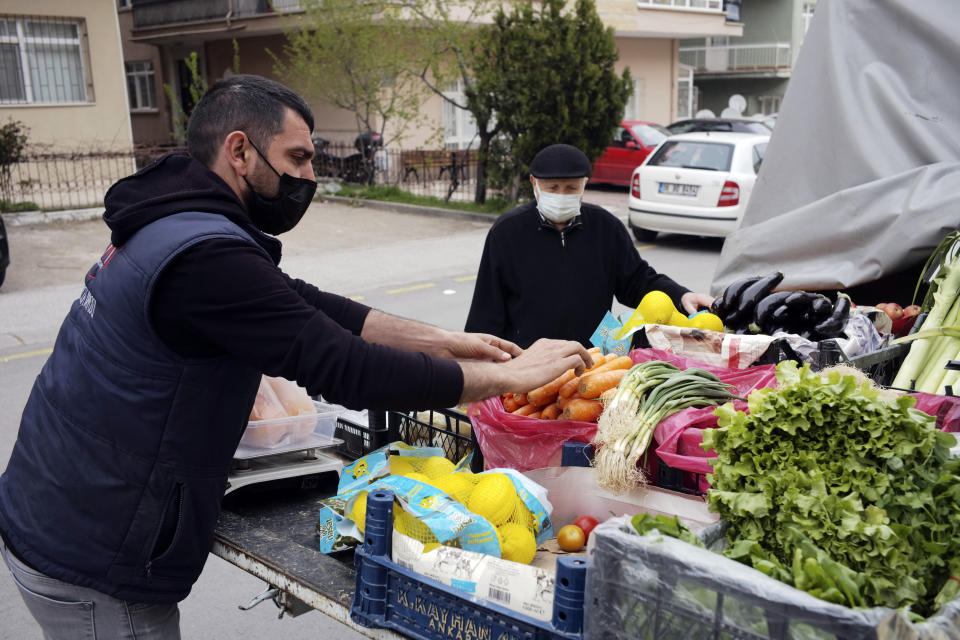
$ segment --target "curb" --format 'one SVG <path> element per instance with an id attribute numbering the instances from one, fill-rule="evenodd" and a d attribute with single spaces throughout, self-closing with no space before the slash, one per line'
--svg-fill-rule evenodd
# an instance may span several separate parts
<path id="1" fill-rule="evenodd" d="M 31 211 L 7 213 L 0 214 L 5 224 L 12 226 L 19 226 L 63 222 L 74 222 L 100 219 L 104 211 L 103 207 L 52 211 Z"/>
<path id="2" fill-rule="evenodd" d="M 498 219 L 499 214 L 488 214 L 447 209 L 443 208 L 375 200 L 338 196 L 327 194 L 321 194 L 317 199 L 350 206 L 364 207 L 401 213 L 414 214 L 485 223 L 491 224 Z"/>

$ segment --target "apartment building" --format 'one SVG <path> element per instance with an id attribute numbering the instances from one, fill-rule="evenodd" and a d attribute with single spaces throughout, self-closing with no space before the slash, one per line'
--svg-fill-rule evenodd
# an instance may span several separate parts
<path id="1" fill-rule="evenodd" d="M 284 43 L 285 15 L 302 11 L 296 0 L 119 0 L 118 10 L 124 45 L 124 57 L 135 141 L 157 143 L 169 141 L 172 128 L 171 109 L 164 87 L 178 100 L 189 102 L 190 73 L 185 62 L 192 51 L 198 54 L 202 74 L 209 82 L 232 73 L 235 40 L 239 47 L 240 71 L 275 77 L 273 58 L 265 52 L 281 53 Z M 743 24 L 728 18 L 728 8 L 739 0 L 597 0 L 598 11 L 605 23 L 613 27 L 620 56 L 619 67 L 630 66 L 635 92 L 626 110 L 625 117 L 664 123 L 689 114 L 692 108 L 693 71 L 679 63 L 680 40 L 721 37 L 734 38 L 743 34 Z M 444 100 L 435 95 L 423 105 L 422 112 L 430 115 L 427 124 L 408 132 L 401 145 L 407 149 L 434 145 L 438 131 L 446 148 L 466 148 L 474 137 L 468 113 L 444 106 Z M 334 141 L 351 141 L 356 134 L 354 115 L 325 104 L 315 102 L 316 134 Z M 459 97 L 459 87 L 448 87 L 449 96 Z"/>
<path id="2" fill-rule="evenodd" d="M 84 150 L 127 151 L 132 147 L 132 136 L 124 84 L 123 63 L 115 0 L 46 0 L 42 2 L 28 2 L 24 0 L 4 0 L 0 5 L 0 121 L 11 119 L 24 123 L 29 129 L 29 142 L 33 148 L 51 152 Z"/>
<path id="3" fill-rule="evenodd" d="M 742 95 L 747 102 L 742 115 L 769 115 L 777 113 L 802 44 L 817 4 L 816 0 L 755 0 L 746 2 L 739 9 L 739 16 L 744 26 L 742 36 L 737 37 L 718 35 L 694 40 L 686 39 L 680 42 L 679 62 L 693 69 L 699 109 L 708 109 L 719 115 L 730 106 L 730 98 L 735 95 Z"/>

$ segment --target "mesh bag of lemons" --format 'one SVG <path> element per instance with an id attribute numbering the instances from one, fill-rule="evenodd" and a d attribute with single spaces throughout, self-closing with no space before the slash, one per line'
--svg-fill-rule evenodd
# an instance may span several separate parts
<path id="1" fill-rule="evenodd" d="M 549 515 L 551 508 L 543 488 L 514 470 L 502 469 L 473 474 L 469 470 L 470 456 L 455 464 L 443 457 L 443 451 L 433 447 L 410 447 L 401 443 L 394 443 L 355 462 L 342 471 L 339 495 L 325 501 L 317 525 L 317 534 L 321 539 L 321 548 L 326 552 L 352 547 L 361 541 L 365 529 L 366 497 L 371 490 L 386 489 L 394 493 L 394 530 L 423 543 L 425 552 L 442 545 L 453 546 L 527 564 L 533 560 L 538 544 L 551 537 L 553 530 Z"/>

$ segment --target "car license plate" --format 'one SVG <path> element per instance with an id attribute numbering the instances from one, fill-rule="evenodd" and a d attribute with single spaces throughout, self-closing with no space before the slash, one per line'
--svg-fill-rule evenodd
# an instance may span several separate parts
<path id="1" fill-rule="evenodd" d="M 698 185 L 692 185 L 673 183 L 664 183 L 660 182 L 659 192 L 664 194 L 685 196 L 696 197 L 698 192 Z"/>

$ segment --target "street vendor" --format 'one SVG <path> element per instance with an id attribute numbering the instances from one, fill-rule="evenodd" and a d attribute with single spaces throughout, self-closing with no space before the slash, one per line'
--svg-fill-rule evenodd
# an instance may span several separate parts
<path id="1" fill-rule="evenodd" d="M 304 100 L 284 86 L 259 76 L 237 75 L 214 83 L 190 115 L 187 153 L 171 153 L 112 186 L 106 194 L 104 219 L 111 231 L 111 245 L 89 272 L 26 403 L 13 453 L 0 480 L 0 549 L 27 606 L 47 638 L 180 638 L 178 602 L 187 596 L 209 553 L 231 462 L 251 410 L 262 373 L 294 380 L 312 393 L 352 408 L 407 410 L 451 406 L 513 390 L 535 388 L 570 368 L 582 369 L 591 358 L 580 344 L 544 339 L 523 352 L 512 342 L 488 335 L 453 332 L 391 316 L 291 277 L 280 270 L 281 242 L 274 236 L 294 228 L 309 207 L 316 189 L 311 163 L 313 116 Z"/>
<path id="2" fill-rule="evenodd" d="M 657 289 L 669 295 L 676 307 L 690 314 L 711 304 L 713 296 L 692 292 L 652 268 L 638 253 L 623 223 L 606 209 L 582 202 L 591 162 L 578 148 L 563 143 L 544 147 L 532 160 L 530 179 L 536 199 L 501 216 L 491 227 L 485 242 L 466 329 L 495 335 L 525 347 L 544 337 L 577 341 L 585 346 L 616 298 L 624 305 L 636 308 L 645 293 Z"/>

